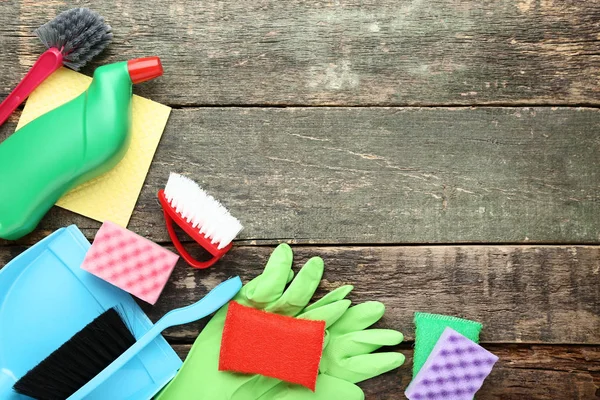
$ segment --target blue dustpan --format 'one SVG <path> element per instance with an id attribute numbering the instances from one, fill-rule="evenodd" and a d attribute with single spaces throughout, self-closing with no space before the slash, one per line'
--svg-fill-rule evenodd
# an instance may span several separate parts
<path id="1" fill-rule="evenodd" d="M 30 398 L 16 393 L 11 389 L 15 382 L 94 319 L 109 308 L 116 307 L 122 312 L 135 337 L 139 338 L 152 328 L 152 323 L 129 294 L 83 270 L 80 266 L 90 245 L 75 225 L 55 232 L 17 257 L 0 270 L 0 400 L 25 400 Z M 183 362 L 160 334 L 136 356 L 87 396 L 87 400 L 130 400 L 149 399 L 173 378 Z"/>

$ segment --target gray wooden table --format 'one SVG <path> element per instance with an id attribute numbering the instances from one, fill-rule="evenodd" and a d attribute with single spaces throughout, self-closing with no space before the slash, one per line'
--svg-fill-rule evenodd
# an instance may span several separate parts
<path id="1" fill-rule="evenodd" d="M 316 254 L 325 258 L 326 270 L 321 293 L 348 282 L 355 285 L 353 301 L 381 300 L 388 311 L 380 326 L 402 330 L 407 341 L 396 349 L 407 355 L 408 362 L 398 370 L 361 384 L 369 399 L 401 399 L 410 380 L 414 311 L 440 312 L 483 322 L 482 343 L 501 358 L 477 399 L 600 399 L 600 85 L 600 0 L 506 0 L 484 1 L 441 0 L 231 1 L 106 1 L 0 0 L 0 96 L 5 97 L 43 49 L 31 32 L 64 8 L 88 5 L 101 13 L 114 28 L 115 38 L 109 49 L 83 71 L 90 74 L 97 65 L 141 56 L 160 55 L 165 67 L 165 77 L 135 88 L 135 92 L 174 108 L 130 225 L 131 230 L 169 246 L 156 195 L 171 170 L 189 175 L 226 204 L 246 227 L 236 247 L 219 265 L 207 271 L 195 271 L 180 262 L 158 305 L 145 308 L 155 321 L 169 309 L 191 303 L 224 278 L 238 273 L 246 280 L 258 274 L 276 242 L 293 243 L 298 263 Z M 58 227 L 76 223 L 91 240 L 100 224 L 57 208 L 46 217 L 36 232 L 16 243 L 0 243 L 0 266 Z M 165 335 L 184 357 L 202 327 L 201 323 L 169 330 Z M 0 140 L 14 131 L 19 113 L 0 129 Z"/>

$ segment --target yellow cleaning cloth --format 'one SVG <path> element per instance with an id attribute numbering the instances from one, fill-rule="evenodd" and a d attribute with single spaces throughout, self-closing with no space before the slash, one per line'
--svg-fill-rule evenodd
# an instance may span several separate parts
<path id="1" fill-rule="evenodd" d="M 129 150 L 121 162 L 114 168 L 100 177 L 85 183 L 69 192 L 57 202 L 58 206 L 102 222 L 109 220 L 123 227 L 127 226 L 151 163 L 153 157 L 167 122 L 171 108 L 144 98 L 134 95 L 132 105 L 132 138 Z M 44 81 L 29 97 L 18 124 L 17 129 L 43 114 L 76 97 L 86 90 L 92 78 L 66 68 L 61 68 Z"/>

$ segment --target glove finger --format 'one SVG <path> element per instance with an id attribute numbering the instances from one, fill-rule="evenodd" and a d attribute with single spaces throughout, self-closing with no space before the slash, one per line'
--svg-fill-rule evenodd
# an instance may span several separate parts
<path id="1" fill-rule="evenodd" d="M 282 296 L 277 301 L 266 308 L 266 311 L 272 312 L 284 315 L 294 316 L 301 312 L 313 296 L 319 284 L 323 274 L 324 266 L 323 260 L 319 257 L 313 257 L 303 266 Z"/>
<path id="2" fill-rule="evenodd" d="M 286 285 L 289 281 L 293 258 L 293 253 L 289 245 L 282 243 L 272 253 L 262 274 L 247 284 L 243 293 L 249 302 L 256 308 L 263 308 L 270 303 L 277 301 L 282 295 Z"/>
<path id="3" fill-rule="evenodd" d="M 343 299 L 353 290 L 353 285 L 345 285 L 340 287 L 339 287 L 332 291 L 328 293 L 323 297 L 314 303 L 308 306 L 304 310 L 304 312 L 312 311 L 313 309 L 321 307 L 325 305 L 333 303 Z"/>
<path id="4" fill-rule="evenodd" d="M 339 370 L 339 377 L 353 383 L 358 383 L 372 378 L 397 368 L 403 364 L 405 360 L 405 356 L 397 352 L 385 352 L 381 353 L 360 355 L 344 360 L 341 365 L 345 371 Z"/>
<path id="5" fill-rule="evenodd" d="M 321 307 L 317 308 L 304 312 L 297 316 L 297 318 L 307 319 L 312 320 L 322 320 L 326 322 L 326 328 L 328 328 L 341 318 L 342 316 L 350 306 L 351 301 L 346 299 L 342 299 L 333 303 L 327 304 Z"/>
<path id="6" fill-rule="evenodd" d="M 349 333 L 337 338 L 335 342 L 331 344 L 332 350 L 337 358 L 347 358 L 360 355 L 368 354 L 384 346 L 395 346 L 402 342 L 404 336 L 400 332 L 388 329 L 372 329 Z"/>
<path id="7" fill-rule="evenodd" d="M 350 332 L 361 331 L 372 325 L 381 319 L 385 311 L 384 303 L 373 301 L 362 303 L 348 309 L 346 313 L 331 327 L 331 331 L 337 335 L 343 335 Z"/>
<path id="8" fill-rule="evenodd" d="M 261 286 L 261 280 L 265 279 L 263 275 L 261 274 L 250 281 L 250 282 L 243 286 L 242 290 L 236 296 L 235 300 L 243 304 L 248 305 L 249 302 L 248 295 L 255 296 L 256 288 Z M 294 270 L 289 270 L 289 271 L 286 283 L 287 284 L 293 280 L 294 276 Z"/>

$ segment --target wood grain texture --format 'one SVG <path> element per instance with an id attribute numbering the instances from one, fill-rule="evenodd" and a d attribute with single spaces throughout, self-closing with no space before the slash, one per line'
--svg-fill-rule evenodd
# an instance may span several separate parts
<path id="1" fill-rule="evenodd" d="M 454 0 L 421 0 L 251 1 L 146 0 L 141 7 L 138 1 L 4 0 L 0 4 L 3 73 L 0 77 L 0 96 L 4 97 L 43 50 L 31 31 L 61 11 L 73 6 L 90 6 L 100 12 L 114 28 L 116 38 L 105 54 L 96 59 L 86 72 L 103 63 L 156 54 L 162 57 L 166 70 L 164 78 L 140 87 L 138 92 L 166 104 L 183 105 L 255 104 L 310 105 L 559 104 L 600 104 L 600 37 L 600 2 L 575 0 L 491 0 L 473 2 Z"/>
<path id="2" fill-rule="evenodd" d="M 326 269 L 317 298 L 343 284 L 353 284 L 355 288 L 349 297 L 355 304 L 370 300 L 381 300 L 386 306 L 386 315 L 379 325 L 400 330 L 409 341 L 414 339 L 413 315 L 416 310 L 460 316 L 480 321 L 485 326 L 480 340 L 489 343 L 533 343 L 600 344 L 600 246 L 559 247 L 555 246 L 491 246 L 325 247 L 297 246 L 295 250 L 296 270 L 310 257 L 318 255 L 324 258 Z M 199 271 L 179 262 L 157 304 L 152 307 L 142 305 L 152 319 L 156 320 L 170 310 L 193 303 L 222 281 L 239 274 L 246 283 L 261 272 L 273 248 L 264 246 L 237 246 L 215 268 Z M 165 334 L 169 339 L 187 344 L 196 337 L 204 323 L 196 323 L 171 329 Z M 0 247 L 0 266 L 5 264 L 23 249 L 18 246 Z"/>
<path id="3" fill-rule="evenodd" d="M 579 106 L 600 106 L 600 0 L 553 0 L 396 0 L 277 1 L 121 0 L 117 2 L 82 0 L 0 0 L 0 99 L 9 93 L 44 49 L 31 31 L 68 7 L 88 6 L 100 12 L 114 28 L 115 41 L 82 72 L 90 75 L 98 65 L 141 56 L 160 55 L 165 67 L 165 77 L 135 87 L 135 93 L 175 107 L 130 223 L 130 229 L 155 241 L 169 242 L 155 194 L 172 170 L 192 177 L 229 208 L 246 225 L 237 246 L 213 269 L 197 272 L 180 261 L 157 306 L 141 305 L 154 322 L 172 308 L 189 305 L 227 277 L 239 274 L 245 282 L 260 273 L 273 247 L 262 246 L 283 241 L 294 243 L 296 269 L 312 255 L 323 256 L 327 268 L 317 297 L 348 282 L 354 284 L 353 303 L 379 299 L 387 305 L 386 315 L 378 325 L 403 331 L 407 341 L 394 349 L 407 355 L 407 363 L 400 369 L 361 384 L 368 400 L 404 399 L 403 392 L 410 381 L 415 310 L 451 314 L 483 322 L 482 342 L 501 359 L 476 399 L 600 399 L 600 228 L 599 109 Z M 76 223 L 90 240 L 101 224 L 55 207 L 33 234 L 14 244 L 0 240 L 0 267 L 58 227 Z M 168 330 L 165 335 L 183 358 L 206 321 Z M 15 130 L 19 112 L 0 128 L 0 142 Z M 483 105 L 508 107 L 459 107 Z M 194 255 L 201 253 L 190 243 Z"/>
<path id="4" fill-rule="evenodd" d="M 600 398 L 600 346 L 557 346 L 497 345 L 483 344 L 487 349 L 498 356 L 499 360 L 476 397 L 477 400 L 519 400 L 523 399 L 534 400 L 543 400 L 563 398 L 587 400 Z M 407 357 L 405 364 L 398 369 L 359 384 L 364 391 L 367 400 L 392 400 L 405 399 L 403 393 L 411 380 L 413 350 L 404 345 L 396 349 Z M 175 350 L 185 359 L 192 345 L 174 345 Z"/>
<path id="5" fill-rule="evenodd" d="M 321 284 L 320 296 L 344 284 L 353 284 L 355 288 L 350 297 L 355 304 L 370 300 L 381 300 L 386 306 L 386 315 L 380 325 L 400 330 L 409 341 L 414 338 L 413 314 L 416 310 L 460 316 L 480 321 L 484 326 L 482 341 L 493 343 L 577 343 L 600 344 L 600 247 L 479 247 L 432 246 L 400 247 L 295 247 L 296 271 L 309 257 L 320 255 L 325 261 L 325 274 Z M 212 271 L 195 271 L 180 262 L 159 301 L 149 312 L 152 318 L 159 317 L 172 308 L 192 303 L 219 282 L 230 276 L 240 275 L 245 283 L 261 272 L 272 249 L 268 247 L 237 247 Z M 172 329 L 168 335 L 177 340 L 189 340 L 197 335 L 199 325 Z"/>
<path id="6" fill-rule="evenodd" d="M 596 243 L 600 238 L 600 171 L 598 167 L 600 116 L 599 109 L 576 108 L 237 108 L 174 109 L 130 224 L 130 229 L 159 242 L 168 240 L 156 194 L 164 185 L 171 171 L 187 174 L 226 205 L 245 227 L 240 239 L 273 243 L 279 240 L 306 243 Z M 64 211 L 51 213 L 41 224 L 39 233 L 45 234 L 61 226 L 76 223 L 92 238 L 99 225 Z M 0 138 L 13 131 L 8 123 L 0 129 Z"/>

